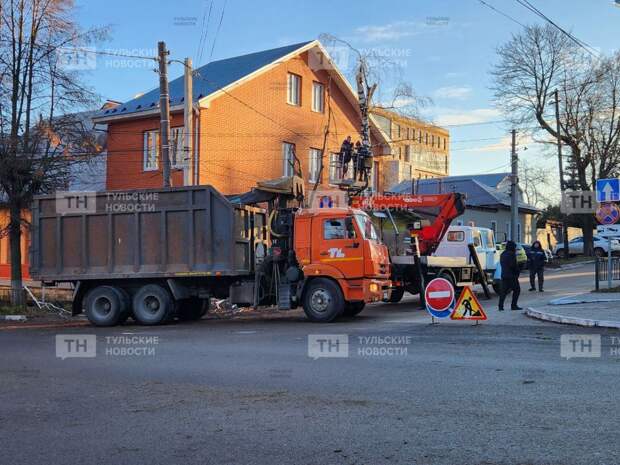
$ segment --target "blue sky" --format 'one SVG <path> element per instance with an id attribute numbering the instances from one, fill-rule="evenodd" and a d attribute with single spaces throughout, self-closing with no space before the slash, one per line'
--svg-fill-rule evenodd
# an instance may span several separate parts
<path id="1" fill-rule="evenodd" d="M 435 104 L 423 110 L 425 116 L 448 127 L 451 133 L 452 174 L 470 174 L 509 170 L 509 128 L 502 123 L 488 123 L 503 119 L 491 100 L 489 71 L 496 58 L 495 48 L 520 29 L 518 25 L 481 4 L 478 0 L 352 1 L 286 1 L 214 0 L 200 62 L 199 42 L 211 0 L 188 0 L 162 1 L 133 0 L 81 1 L 77 0 L 77 20 L 83 27 L 111 25 L 110 39 L 96 47 L 120 53 L 151 56 L 155 54 L 158 40 L 165 40 L 173 58 L 192 57 L 195 65 L 218 59 L 317 38 L 324 32 L 347 40 L 356 48 L 377 50 L 382 54 L 390 54 L 399 65 L 402 80 L 410 83 L 419 95 L 431 97 Z M 620 8 L 615 7 L 612 0 L 530 0 L 541 11 L 580 39 L 605 53 L 616 50 L 617 32 L 620 28 Z M 136 94 L 158 86 L 151 61 L 98 56 L 96 70 L 86 75 L 86 79 L 95 90 L 105 98 L 128 100 Z M 484 0 L 524 24 L 541 22 L 536 16 L 512 0 Z M 535 143 L 521 139 L 522 156 L 531 163 L 555 168 L 555 160 L 543 155 Z M 181 65 L 171 64 L 170 77 L 176 77 L 182 73 Z M 223 8 L 221 27 L 217 33 Z"/>

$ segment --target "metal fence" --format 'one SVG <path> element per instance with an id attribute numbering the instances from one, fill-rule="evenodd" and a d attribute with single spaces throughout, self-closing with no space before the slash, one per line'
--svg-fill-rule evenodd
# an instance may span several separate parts
<path id="1" fill-rule="evenodd" d="M 609 280 L 609 265 L 607 257 L 597 257 L 595 264 L 595 285 L 597 291 L 600 287 L 600 283 L 607 283 Z M 611 281 L 620 281 L 620 257 L 612 257 L 611 268 Z"/>

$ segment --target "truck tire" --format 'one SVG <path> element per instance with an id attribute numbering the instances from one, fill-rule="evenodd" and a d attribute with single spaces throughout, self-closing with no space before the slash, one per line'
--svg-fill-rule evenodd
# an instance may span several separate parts
<path id="1" fill-rule="evenodd" d="M 401 301 L 404 295 L 405 290 L 404 287 L 397 287 L 393 289 L 392 290 L 390 296 L 386 301 L 386 302 L 393 303 L 397 303 Z"/>
<path id="2" fill-rule="evenodd" d="M 114 326 L 118 324 L 121 318 L 124 304 L 121 295 L 117 290 L 110 286 L 99 286 L 89 291 L 85 299 L 86 315 L 91 324 L 102 327 L 107 326 Z"/>
<path id="3" fill-rule="evenodd" d="M 168 290 L 157 284 L 148 284 L 141 287 L 134 296 L 133 301 L 133 314 L 137 321 L 144 325 L 156 325 L 168 322 L 174 314 L 175 305 L 172 297 Z"/>
<path id="4" fill-rule="evenodd" d="M 122 305 L 121 310 L 121 315 L 118 324 L 124 324 L 127 320 L 132 314 L 131 308 L 132 306 L 131 298 L 129 294 L 125 289 L 118 287 L 112 287 L 119 296 Z"/>
<path id="5" fill-rule="evenodd" d="M 357 315 L 362 312 L 365 307 L 365 302 L 361 301 L 356 301 L 358 302 L 346 302 L 344 307 L 343 316 L 349 317 L 353 317 Z"/>
<path id="6" fill-rule="evenodd" d="M 178 301 L 177 310 L 177 314 L 180 321 L 193 321 L 201 319 L 207 312 L 208 308 L 208 301 L 195 297 L 185 299 Z"/>
<path id="7" fill-rule="evenodd" d="M 344 310 L 345 304 L 341 289 L 338 284 L 329 279 L 322 278 L 318 278 L 311 281 L 304 294 L 303 303 L 304 312 L 310 321 L 317 322 L 331 322 L 342 314 Z"/>

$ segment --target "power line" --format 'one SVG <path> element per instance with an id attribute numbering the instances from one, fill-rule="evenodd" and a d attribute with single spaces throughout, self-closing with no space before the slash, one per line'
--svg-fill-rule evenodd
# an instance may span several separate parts
<path id="1" fill-rule="evenodd" d="M 523 27 L 523 28 L 527 28 L 526 27 L 525 25 L 506 13 L 498 9 L 486 2 L 482 0 L 478 0 L 481 4 L 491 9 L 510 20 Z"/>
<path id="2" fill-rule="evenodd" d="M 217 38 L 219 34 L 223 20 L 224 15 L 227 2 L 227 0 L 225 0 L 222 10 L 219 22 L 218 27 L 215 34 L 210 54 L 209 61 L 211 61 L 216 43 Z"/>
<path id="3" fill-rule="evenodd" d="M 199 41 L 197 53 L 197 65 L 201 65 L 200 64 L 202 60 L 203 52 L 205 46 L 208 33 L 208 28 L 210 20 L 213 4 L 213 0 L 210 2 L 207 16 L 206 0 L 205 1 L 205 7 L 203 13 L 202 24 L 202 28 L 201 35 Z"/>
<path id="4" fill-rule="evenodd" d="M 577 38 L 572 34 L 567 31 L 561 27 L 539 10 L 527 0 L 514 0 L 519 4 L 535 14 L 553 26 L 581 48 L 591 55 L 596 57 L 598 54 L 593 52 L 594 48 L 585 42 Z"/>

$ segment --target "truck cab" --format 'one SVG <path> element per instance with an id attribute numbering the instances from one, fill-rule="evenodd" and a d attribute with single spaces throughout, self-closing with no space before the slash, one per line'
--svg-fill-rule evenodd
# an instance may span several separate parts
<path id="1" fill-rule="evenodd" d="M 448 257 L 469 257 L 468 245 L 472 244 L 476 251 L 482 268 L 488 273 L 493 274 L 498 265 L 499 256 L 496 247 L 494 233 L 491 229 L 482 227 L 470 226 L 460 226 L 450 226 L 446 234 L 435 251 L 434 255 Z"/>
<path id="2" fill-rule="evenodd" d="M 359 313 L 366 303 L 380 301 L 389 297 L 390 281 L 390 262 L 387 247 L 382 244 L 369 216 L 361 210 L 349 208 L 300 209 L 295 216 L 294 235 L 294 249 L 305 278 L 302 300 L 307 314 L 317 320 L 332 320 L 335 313 L 349 315 Z"/>

